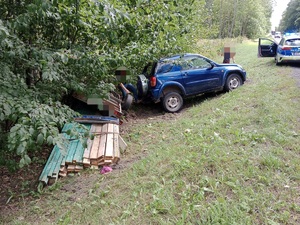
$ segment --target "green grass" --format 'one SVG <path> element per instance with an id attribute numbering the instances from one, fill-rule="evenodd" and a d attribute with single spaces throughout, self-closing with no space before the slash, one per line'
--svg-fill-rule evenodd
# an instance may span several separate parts
<path id="1" fill-rule="evenodd" d="M 154 120 L 148 123 L 136 124 L 128 134 L 123 136 L 129 146 L 125 157 L 144 156 L 127 168 L 105 176 L 87 172 L 81 175 L 81 179 L 69 178 L 60 181 L 53 187 L 45 192 L 42 197 L 17 214 L 2 218 L 3 224 L 158 224 L 271 224 L 298 224 L 300 220 L 300 200 L 299 196 L 300 180 L 300 150 L 299 126 L 300 114 L 300 89 L 290 75 L 291 67 L 277 67 L 272 59 L 257 58 L 257 42 L 248 41 L 236 46 L 237 53 L 235 60 L 247 70 L 248 81 L 242 87 L 232 92 L 206 98 L 200 97 L 188 100 L 194 104 L 175 119 L 160 121 Z M 73 187 L 74 191 L 60 190 L 65 183 Z M 77 182 L 86 182 L 85 186 Z M 223 61 L 220 56 L 216 61 Z M 91 175 L 95 179 L 88 179 Z"/>

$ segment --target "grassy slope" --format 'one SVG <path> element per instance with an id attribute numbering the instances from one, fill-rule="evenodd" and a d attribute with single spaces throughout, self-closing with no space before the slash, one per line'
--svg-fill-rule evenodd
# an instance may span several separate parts
<path id="1" fill-rule="evenodd" d="M 297 224 L 300 220 L 300 166 L 299 137 L 300 103 L 300 90 L 289 75 L 290 67 L 276 67 L 272 59 L 258 59 L 256 55 L 257 43 L 247 42 L 237 46 L 236 62 L 244 66 L 248 74 L 248 80 L 245 85 L 237 90 L 208 99 L 191 107 L 177 120 L 134 126 L 132 133 L 145 138 L 135 139 L 133 135 L 125 137 L 129 145 L 128 151 L 137 152 L 147 149 L 148 155 L 127 169 L 108 176 L 98 176 L 93 185 L 82 198 L 69 199 L 69 194 L 57 188 L 43 197 L 43 201 L 38 201 L 28 207 L 26 211 L 18 215 L 19 219 L 6 218 L 4 223 L 19 224 L 140 224 L 286 224 Z"/>

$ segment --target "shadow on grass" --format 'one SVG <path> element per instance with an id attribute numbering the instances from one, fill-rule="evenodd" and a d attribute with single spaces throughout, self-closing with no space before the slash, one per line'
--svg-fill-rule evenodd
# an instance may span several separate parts
<path id="1" fill-rule="evenodd" d="M 221 96 L 225 92 L 213 92 L 211 93 L 207 93 L 191 97 L 185 98 L 184 100 L 183 107 L 179 112 L 175 113 L 169 113 L 165 111 L 164 110 L 160 102 L 158 103 L 149 103 L 145 104 L 141 103 L 132 105 L 131 109 L 128 112 L 128 114 L 134 114 L 135 117 L 143 119 L 148 118 L 158 117 L 164 115 L 172 115 L 181 114 L 190 108 L 194 106 L 200 105 L 203 102 L 207 100 Z"/>

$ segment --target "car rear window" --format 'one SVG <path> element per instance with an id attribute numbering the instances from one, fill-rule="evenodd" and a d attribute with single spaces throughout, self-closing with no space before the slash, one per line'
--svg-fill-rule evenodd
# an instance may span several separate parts
<path id="1" fill-rule="evenodd" d="M 296 38 L 298 39 L 290 39 L 286 40 L 285 45 L 292 46 L 300 46 L 300 38 Z"/>
<path id="2" fill-rule="evenodd" d="M 155 73 L 165 73 L 179 71 L 181 70 L 181 66 L 177 63 L 177 60 L 173 60 L 171 61 L 165 61 L 161 63 L 159 63 L 157 67 L 157 72 Z"/>

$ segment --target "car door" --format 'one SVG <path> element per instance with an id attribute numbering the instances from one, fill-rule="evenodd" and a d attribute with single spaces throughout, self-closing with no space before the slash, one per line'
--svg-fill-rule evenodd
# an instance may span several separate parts
<path id="1" fill-rule="evenodd" d="M 259 38 L 258 51 L 258 56 L 261 57 L 272 57 L 276 56 L 277 48 L 278 48 L 278 44 L 276 42 L 266 38 Z"/>
<path id="2" fill-rule="evenodd" d="M 185 87 L 187 95 L 195 94 L 204 92 L 215 89 L 221 85 L 221 72 L 213 67 L 211 62 L 205 58 L 198 56 L 189 55 L 183 58 L 182 70 L 182 74 Z"/>

